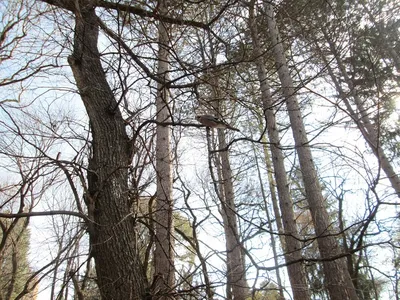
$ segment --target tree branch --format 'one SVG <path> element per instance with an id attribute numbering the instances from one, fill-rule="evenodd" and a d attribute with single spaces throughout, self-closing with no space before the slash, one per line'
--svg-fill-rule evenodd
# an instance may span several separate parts
<path id="1" fill-rule="evenodd" d="M 145 10 L 136 6 L 129 5 L 118 3 L 114 3 L 107 1 L 100 1 L 96 4 L 100 7 L 112 9 L 127 12 L 143 17 L 151 18 L 172 24 L 183 25 L 201 28 L 206 30 L 210 30 L 210 25 L 204 23 L 191 20 L 186 20 L 179 18 L 175 18 L 164 15 L 159 14 L 156 10 L 152 11 Z"/>
<path id="2" fill-rule="evenodd" d="M 53 210 L 51 211 L 37 212 L 33 212 L 13 213 L 0 213 L 0 217 L 5 218 L 20 218 L 25 217 L 40 216 L 59 215 L 68 215 L 77 217 L 85 219 L 87 218 L 86 216 L 80 213 L 72 211 L 60 210 Z"/>

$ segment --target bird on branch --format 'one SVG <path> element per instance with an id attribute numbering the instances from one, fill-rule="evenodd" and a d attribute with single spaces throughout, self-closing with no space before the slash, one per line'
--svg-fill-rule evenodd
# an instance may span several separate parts
<path id="1" fill-rule="evenodd" d="M 214 128 L 226 129 L 230 129 L 236 131 L 240 131 L 240 130 L 231 126 L 222 120 L 221 120 L 214 116 L 210 115 L 197 115 L 196 118 L 196 120 L 207 127 Z"/>

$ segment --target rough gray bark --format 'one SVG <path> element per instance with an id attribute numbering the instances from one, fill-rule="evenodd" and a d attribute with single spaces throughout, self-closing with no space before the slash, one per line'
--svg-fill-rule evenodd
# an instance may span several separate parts
<path id="1" fill-rule="evenodd" d="M 125 125 L 116 101 L 107 81 L 101 63 L 97 45 L 99 32 L 97 18 L 94 7 L 90 1 L 78 9 L 74 5 L 75 1 L 48 1 L 51 3 L 70 10 L 76 13 L 73 52 L 68 61 L 70 65 L 81 97 L 89 117 L 92 133 L 92 155 L 89 159 L 88 174 L 88 190 L 85 196 L 85 200 L 88 207 L 88 229 L 91 247 L 91 254 L 95 259 L 98 284 L 103 299 L 143 299 L 146 293 L 147 281 L 135 245 L 135 224 L 131 214 L 131 201 L 128 195 L 128 167 L 131 154 L 130 142 L 125 130 Z"/>
<path id="2" fill-rule="evenodd" d="M 254 3 L 249 8 L 249 26 L 251 33 L 258 78 L 260 84 L 262 104 L 267 126 L 268 135 L 270 143 L 274 173 L 279 197 L 279 201 L 285 236 L 285 244 L 283 245 L 286 263 L 289 263 L 287 268 L 294 299 L 310 299 L 306 274 L 304 266 L 301 262 L 290 264 L 292 261 L 302 261 L 301 249 L 302 250 L 293 210 L 293 203 L 290 194 L 284 162 L 284 157 L 281 150 L 279 134 L 275 118 L 274 105 L 271 94 L 260 43 L 257 30 L 257 25 L 254 13 Z"/>
<path id="3" fill-rule="evenodd" d="M 272 43 L 275 62 L 285 98 L 296 148 L 298 154 L 305 190 L 315 229 L 320 254 L 323 261 L 323 267 L 326 285 L 331 299 L 334 300 L 358 299 L 346 263 L 345 258 L 340 258 L 332 260 L 331 258 L 341 254 L 341 250 L 331 229 L 330 230 L 329 214 L 324 204 L 324 200 L 317 173 L 313 160 L 311 150 L 309 146 L 301 112 L 287 64 L 284 50 L 275 19 L 272 3 L 264 2 L 269 32 Z"/>
<path id="4" fill-rule="evenodd" d="M 172 178 L 172 167 L 171 144 L 170 138 L 171 134 L 170 127 L 161 125 L 157 125 L 156 156 L 157 192 L 155 219 L 155 237 L 154 268 L 155 276 L 159 276 L 159 285 L 156 287 L 161 291 L 152 291 L 162 294 L 170 292 L 174 284 L 174 270 L 173 217 Z M 157 75 L 166 81 L 168 69 L 168 50 L 167 45 L 169 44 L 168 25 L 159 20 L 158 29 L 158 41 L 159 45 L 158 56 L 158 66 Z M 157 113 L 156 119 L 159 124 L 165 122 L 171 122 L 171 108 L 169 105 L 169 97 L 168 90 L 163 83 L 157 83 L 156 109 Z M 161 13 L 165 13 L 167 9 L 165 1 L 160 1 L 158 8 Z"/>

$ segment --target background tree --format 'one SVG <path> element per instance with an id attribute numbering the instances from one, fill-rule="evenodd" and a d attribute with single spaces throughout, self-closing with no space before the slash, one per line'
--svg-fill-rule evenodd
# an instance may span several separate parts
<path id="1" fill-rule="evenodd" d="M 265 4 L 269 33 L 272 41 L 274 56 L 276 67 L 282 86 L 282 92 L 284 95 L 290 121 L 298 155 L 306 194 L 316 233 L 317 241 L 322 260 L 332 256 L 340 255 L 340 249 L 335 238 L 331 236 L 328 214 L 324 201 L 318 177 L 313 160 L 312 154 L 308 145 L 309 142 L 307 136 L 301 113 L 301 110 L 295 94 L 293 82 L 288 68 L 284 50 L 279 32 L 275 21 L 273 5 L 269 4 Z M 339 258 L 332 261 L 329 260 L 323 261 L 324 271 L 325 277 L 327 282 L 326 286 L 332 299 L 358 299 L 356 294 L 343 258 Z"/>
<path id="2" fill-rule="evenodd" d="M 27 228 L 27 223 L 22 219 L 15 223 L 11 223 L 9 219 L 1 219 L 0 224 L 2 230 L 0 235 L 1 239 L 0 248 L 0 265 L 2 266 L 0 272 L 0 293 L 1 299 L 15 299 L 19 294 L 23 295 L 25 284 L 30 276 L 31 274 L 30 267 L 28 263 L 29 239 L 29 232 Z"/>

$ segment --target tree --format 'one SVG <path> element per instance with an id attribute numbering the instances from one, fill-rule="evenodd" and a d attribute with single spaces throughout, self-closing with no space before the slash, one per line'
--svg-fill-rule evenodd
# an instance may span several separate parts
<path id="1" fill-rule="evenodd" d="M 310 298 L 307 286 L 305 270 L 301 262 L 302 258 L 301 249 L 302 249 L 295 221 L 293 209 L 293 204 L 289 190 L 283 156 L 280 144 L 280 139 L 275 116 L 274 105 L 271 94 L 266 71 L 265 64 L 262 54 L 262 47 L 259 39 L 255 11 L 255 4 L 253 1 L 249 8 L 249 27 L 251 32 L 255 62 L 257 69 L 258 79 L 260 84 L 262 107 L 266 121 L 269 139 L 271 146 L 272 159 L 273 163 L 279 198 L 280 209 L 284 226 L 285 240 L 284 248 L 286 261 L 289 265 L 288 266 L 289 277 L 295 299 L 308 299 Z"/>
<path id="2" fill-rule="evenodd" d="M 217 176 L 211 175 L 213 179 L 215 191 L 220 202 L 219 210 L 222 217 L 225 236 L 226 250 L 227 284 L 227 299 L 235 299 L 242 300 L 246 299 L 249 293 L 249 289 L 246 279 L 245 258 L 238 223 L 234 189 L 233 184 L 233 178 L 226 139 L 226 136 L 223 129 L 217 129 L 217 146 L 219 148 L 214 150 L 210 147 L 215 144 L 211 138 L 214 134 L 214 128 L 211 136 L 211 129 L 207 127 L 207 138 L 210 172 L 212 172 L 212 151 L 218 151 L 218 155 L 214 158 Z M 212 112 L 220 116 L 224 115 L 223 104 L 217 99 L 221 99 L 219 87 L 219 81 L 211 78 L 211 101 Z M 219 78 L 217 74 L 214 78 Z"/>
<path id="3" fill-rule="evenodd" d="M 274 57 L 276 67 L 282 86 L 282 92 L 285 97 L 285 104 L 286 104 L 298 155 L 307 198 L 313 219 L 320 253 L 323 260 L 324 272 L 326 280 L 327 288 L 332 299 L 358 299 L 348 271 L 345 263 L 344 258 L 333 258 L 341 253 L 338 243 L 332 235 L 330 228 L 328 213 L 326 209 L 318 177 L 313 160 L 312 154 L 308 145 L 309 143 L 301 114 L 301 110 L 296 97 L 293 82 L 289 72 L 281 39 L 275 19 L 274 9 L 272 4 L 265 3 L 264 7 L 266 11 L 267 22 L 270 36 L 273 47 Z"/>
<path id="4" fill-rule="evenodd" d="M 157 75 L 163 80 L 157 84 L 156 114 L 157 112 L 156 121 L 158 122 L 156 136 L 156 163 L 157 185 L 155 217 L 155 242 L 154 265 L 154 274 L 160 278 L 157 288 L 161 291 L 151 291 L 162 294 L 170 292 L 175 284 L 174 252 L 173 237 L 174 233 L 173 216 L 172 174 L 171 135 L 170 128 L 161 124 L 171 121 L 172 108 L 173 104 L 170 99 L 168 90 L 165 86 L 168 78 L 168 51 L 170 30 L 168 30 L 169 25 L 159 20 L 158 29 L 158 43 L 159 47 L 158 54 L 158 64 Z M 166 0 L 161 0 L 158 4 L 158 8 L 161 14 L 166 14 L 169 8 Z"/>
<path id="5" fill-rule="evenodd" d="M 135 225 L 131 213 L 132 203 L 127 193 L 128 189 L 128 171 L 129 161 L 132 154 L 129 140 L 125 128 L 125 123 L 101 65 L 100 55 L 98 51 L 99 22 L 93 5 L 76 7 L 73 1 L 51 2 L 47 2 L 75 13 L 74 49 L 68 61 L 71 67 L 80 94 L 90 120 L 92 135 L 92 155 L 89 159 L 88 170 L 88 190 L 85 197 L 88 208 L 88 225 L 92 249 L 92 254 L 95 260 L 97 277 L 102 297 L 106 299 L 142 299 L 146 293 L 147 280 L 135 247 Z"/>

